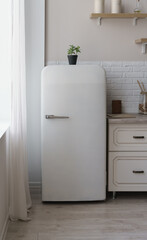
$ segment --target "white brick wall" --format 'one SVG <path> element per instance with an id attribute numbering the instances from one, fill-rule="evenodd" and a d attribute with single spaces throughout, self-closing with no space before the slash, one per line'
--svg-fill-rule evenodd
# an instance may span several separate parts
<path id="1" fill-rule="evenodd" d="M 117 99 L 122 100 L 122 111 L 125 113 L 134 113 L 138 112 L 138 106 L 140 99 L 140 90 L 138 84 L 137 85 L 137 80 L 143 81 L 145 85 L 145 86 L 147 90 L 147 61 L 143 61 L 145 62 L 102 62 L 101 64 L 104 68 L 106 72 L 107 86 L 107 106 L 108 112 L 111 112 L 111 106 L 112 100 L 116 100 Z"/>
<path id="2" fill-rule="evenodd" d="M 147 61 L 137 62 L 138 61 L 133 62 L 129 61 L 130 62 L 120 62 L 122 61 L 116 62 L 99 62 L 101 61 L 90 62 L 86 61 L 88 62 L 81 62 L 78 64 L 97 64 L 101 66 L 105 69 L 106 73 L 107 89 L 107 112 L 111 114 L 111 110 L 112 100 L 121 100 L 122 102 L 122 112 L 127 113 L 134 113 L 138 112 L 138 106 L 140 99 L 140 91 L 139 87 L 137 83 L 137 80 L 144 82 L 145 87 L 147 90 Z M 47 65 L 50 64 L 69 64 L 66 62 L 48 62 Z"/>

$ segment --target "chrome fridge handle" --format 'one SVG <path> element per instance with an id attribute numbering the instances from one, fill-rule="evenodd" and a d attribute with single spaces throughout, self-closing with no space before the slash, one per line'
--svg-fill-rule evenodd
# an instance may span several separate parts
<path id="1" fill-rule="evenodd" d="M 66 116 L 61 116 L 49 115 L 45 115 L 45 118 L 48 119 L 68 119 L 70 117 Z"/>

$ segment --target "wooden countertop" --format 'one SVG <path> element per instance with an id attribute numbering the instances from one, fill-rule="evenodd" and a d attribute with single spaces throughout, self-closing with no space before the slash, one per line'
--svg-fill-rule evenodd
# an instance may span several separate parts
<path id="1" fill-rule="evenodd" d="M 147 124 L 147 115 L 137 114 L 109 114 L 107 115 L 108 121 L 109 123 L 114 124 Z"/>

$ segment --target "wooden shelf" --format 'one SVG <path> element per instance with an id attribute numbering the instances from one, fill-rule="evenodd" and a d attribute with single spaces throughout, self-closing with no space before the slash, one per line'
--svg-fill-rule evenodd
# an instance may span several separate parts
<path id="1" fill-rule="evenodd" d="M 143 38 L 135 40 L 135 43 L 138 44 L 142 44 L 142 53 L 145 54 L 146 52 L 147 42 L 147 38 Z"/>
<path id="2" fill-rule="evenodd" d="M 111 13 L 113 14 L 109 13 L 92 13 L 90 16 L 90 18 L 94 19 L 95 18 L 101 17 L 102 18 L 147 18 L 147 13 L 117 13 L 119 14 L 115 13 L 117 14 Z"/>
<path id="3" fill-rule="evenodd" d="M 98 25 L 101 25 L 101 19 L 104 18 L 110 18 L 108 19 L 112 18 L 113 19 L 117 18 L 128 19 L 126 18 L 131 19 L 135 20 L 133 21 L 133 25 L 136 25 L 137 20 L 140 19 L 147 18 L 147 13 L 117 13 L 119 14 L 115 13 L 117 14 L 113 13 L 112 14 L 110 13 L 91 13 L 90 18 L 93 19 L 98 19 Z"/>
<path id="4" fill-rule="evenodd" d="M 147 38 L 143 38 L 135 40 L 135 43 L 138 44 L 143 43 L 147 43 Z"/>

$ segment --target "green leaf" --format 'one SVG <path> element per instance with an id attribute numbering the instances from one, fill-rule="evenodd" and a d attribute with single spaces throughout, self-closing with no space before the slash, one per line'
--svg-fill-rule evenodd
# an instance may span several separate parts
<path id="1" fill-rule="evenodd" d="M 70 48 L 68 50 L 68 55 L 72 55 L 82 52 L 80 50 L 80 46 L 77 46 L 77 47 L 73 45 L 69 45 Z"/>

